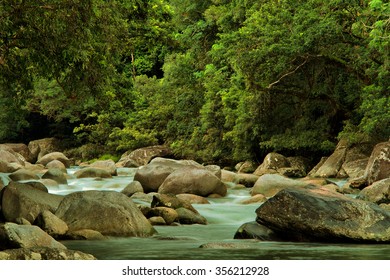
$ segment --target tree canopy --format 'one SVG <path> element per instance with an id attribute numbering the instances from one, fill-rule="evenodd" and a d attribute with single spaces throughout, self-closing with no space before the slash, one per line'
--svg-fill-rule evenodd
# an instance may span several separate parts
<path id="1" fill-rule="evenodd" d="M 50 0 L 0 0 L 0 141 L 26 141 L 40 137 L 55 136 L 69 140 L 69 146 L 79 147 L 88 144 L 89 157 L 104 153 L 119 153 L 147 145 L 162 144 L 170 145 L 178 156 L 196 159 L 205 162 L 218 162 L 227 164 L 246 159 L 258 160 L 269 150 L 309 156 L 321 155 L 332 150 L 339 137 L 347 137 L 353 142 L 388 140 L 390 133 L 390 82 L 389 55 L 390 3 L 382 0 L 363 1 L 275 0 L 266 1 L 240 0 L 181 1 L 171 0 L 142 1 L 138 0 Z"/>

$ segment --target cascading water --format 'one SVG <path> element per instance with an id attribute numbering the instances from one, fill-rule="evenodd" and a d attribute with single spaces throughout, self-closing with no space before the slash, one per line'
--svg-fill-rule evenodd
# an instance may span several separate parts
<path id="1" fill-rule="evenodd" d="M 390 245 L 329 244 L 309 243 L 274 242 L 247 240 L 233 240 L 234 234 L 243 223 L 254 221 L 256 217 L 255 211 L 260 205 L 259 203 L 246 205 L 239 202 L 250 197 L 249 189 L 239 189 L 229 188 L 227 197 L 209 199 L 210 204 L 196 204 L 192 205 L 208 220 L 208 225 L 156 226 L 158 234 L 149 238 L 110 238 L 106 240 L 90 241 L 62 241 L 68 248 L 93 254 L 99 259 L 115 260 L 148 259 L 178 259 L 182 260 L 191 259 L 284 259 L 390 259 Z M 120 191 L 133 180 L 135 169 L 120 168 L 117 175 L 111 179 L 95 179 L 91 178 L 79 179 L 68 179 L 68 184 L 48 187 L 50 193 L 65 195 L 72 192 L 90 190 L 99 190 Z M 9 180 L 7 174 L 0 174 L 0 177 L 6 184 Z M 73 174 L 78 168 L 72 168 L 68 170 L 68 174 Z M 204 248 L 199 248 L 205 244 L 212 244 Z"/>

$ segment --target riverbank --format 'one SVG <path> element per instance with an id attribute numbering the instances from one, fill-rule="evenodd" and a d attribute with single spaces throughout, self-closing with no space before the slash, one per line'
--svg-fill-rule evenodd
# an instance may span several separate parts
<path id="1" fill-rule="evenodd" d="M 363 246 L 362 243 L 388 243 L 390 213 L 387 209 L 388 183 L 386 168 L 388 161 L 388 143 L 382 143 L 374 148 L 361 178 L 330 179 L 326 178 L 288 178 L 285 173 L 294 174 L 305 171 L 299 160 L 272 153 L 267 156 L 261 165 L 248 173 L 243 173 L 243 166 L 250 170 L 246 163 L 240 164 L 237 172 L 227 171 L 215 165 L 205 166 L 193 161 L 168 159 L 145 153 L 149 163 L 136 167 L 118 167 L 118 163 L 107 161 L 71 166 L 71 160 L 58 151 L 40 156 L 36 163 L 30 163 L 12 149 L 1 148 L 2 158 L 9 161 L 3 165 L 1 196 L 1 208 L 2 220 L 1 237 L 3 241 L 2 258 L 31 258 L 31 250 L 41 245 L 53 251 L 50 244 L 60 241 L 59 247 L 88 253 L 85 257 L 103 259 L 176 259 L 184 258 L 197 259 L 261 258 L 280 259 L 307 258 L 382 258 L 387 258 L 389 246 L 385 244 Z M 335 152 L 314 172 L 322 174 L 327 168 L 327 162 L 337 162 L 337 174 L 341 174 L 342 166 L 357 159 L 352 156 L 350 147 L 339 145 Z M 234 238 L 240 225 L 256 221 L 260 229 L 239 236 L 254 240 L 238 240 Z M 28 240 L 13 240 L 14 232 L 38 232 L 43 244 L 32 243 Z M 283 205 L 301 205 L 307 199 L 312 202 L 307 207 L 290 209 L 276 203 L 280 198 L 293 200 Z M 30 254 L 12 256 L 9 249 L 30 250 Z M 361 190 L 353 182 L 358 181 L 361 188 L 363 180 L 374 184 Z M 326 228 L 325 235 L 314 227 L 317 220 L 325 222 L 319 228 Z M 355 227 L 375 231 L 366 236 L 364 232 L 358 236 Z M 282 211 L 287 211 L 276 221 L 268 218 Z M 342 252 L 356 252 L 354 249 L 368 252 L 353 256 Z M 310 216 L 302 220 L 298 220 L 305 212 L 310 207 Z M 43 259 L 54 254 L 34 252 Z M 326 250 L 329 246 L 339 253 L 333 254 Z M 374 200 L 381 208 L 363 200 Z M 341 218 L 345 223 L 335 226 Z M 382 221 L 380 226 L 375 224 L 378 219 Z M 359 221 L 361 215 L 368 217 Z M 291 224 L 285 228 L 283 222 Z M 343 161 L 336 161 L 342 155 Z M 283 247 L 290 252 L 285 254 Z"/>

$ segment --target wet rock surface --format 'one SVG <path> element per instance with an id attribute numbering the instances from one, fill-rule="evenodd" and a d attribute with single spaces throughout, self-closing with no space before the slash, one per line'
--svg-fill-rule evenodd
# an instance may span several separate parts
<path id="1" fill-rule="evenodd" d="M 79 251 L 63 249 L 42 247 L 34 247 L 36 248 L 25 249 L 27 248 L 15 249 L 11 249 L 0 251 L 0 260 L 97 260 L 93 255 L 85 253 Z"/>
<path id="2" fill-rule="evenodd" d="M 85 191 L 83 192 L 76 192 L 65 196 L 55 213 L 59 218 L 66 222 L 70 230 L 92 229 L 109 236 L 132 236 L 145 237 L 153 235 L 156 231 L 147 220 L 130 198 L 123 194 L 112 191 Z"/>
<path id="3" fill-rule="evenodd" d="M 380 243 L 390 243 L 390 212 L 385 210 L 374 204 L 344 196 L 344 195 L 321 188 L 312 187 L 304 189 L 286 189 L 281 191 L 262 205 L 256 211 L 257 217 L 256 221 L 260 224 L 265 226 L 282 235 L 286 240 L 299 241 L 345 242 Z"/>

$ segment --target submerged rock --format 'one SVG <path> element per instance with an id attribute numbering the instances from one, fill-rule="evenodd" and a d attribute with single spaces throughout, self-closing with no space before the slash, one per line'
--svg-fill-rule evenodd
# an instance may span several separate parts
<path id="1" fill-rule="evenodd" d="M 266 241 L 281 241 L 282 239 L 280 235 L 279 235 L 269 228 L 254 221 L 255 222 L 251 222 L 243 224 L 237 231 L 234 236 L 234 239 L 254 239 Z"/>
<path id="2" fill-rule="evenodd" d="M 321 188 L 313 188 L 303 189 L 285 189 L 281 191 L 262 205 L 256 210 L 257 216 L 257 222 L 271 229 L 288 240 L 301 241 L 347 242 L 384 243 L 390 243 L 390 212 L 383 209 L 375 204 L 351 198 L 338 193 Z"/>
<path id="3" fill-rule="evenodd" d="M 209 243 L 203 244 L 198 248 L 207 249 L 250 249 L 254 246 L 252 244 L 248 244 L 229 242 L 211 242 Z"/>

